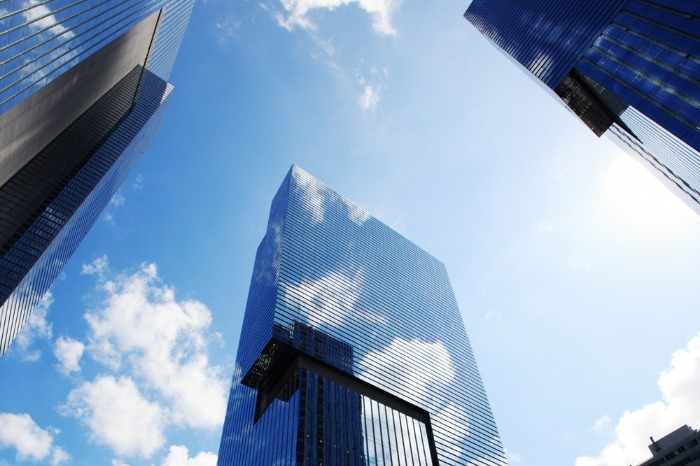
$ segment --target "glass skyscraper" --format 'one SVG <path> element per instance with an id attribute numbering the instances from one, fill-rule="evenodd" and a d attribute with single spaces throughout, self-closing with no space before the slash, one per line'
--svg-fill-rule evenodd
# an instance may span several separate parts
<path id="1" fill-rule="evenodd" d="M 219 453 L 218 465 L 337 465 L 360 466 L 389 465 L 506 465 L 504 453 L 457 304 L 443 264 L 294 165 L 286 177 L 272 203 L 267 231 L 258 249 L 245 314 Z"/>
<path id="2" fill-rule="evenodd" d="M 511 57 L 555 94 L 598 136 L 607 133 L 627 151 L 644 159 L 659 177 L 696 211 L 700 212 L 700 0 L 473 0 L 464 16 L 502 51 Z"/>
<path id="3" fill-rule="evenodd" d="M 0 3 L 0 354 L 4 353 L 32 311 L 148 145 L 159 127 L 172 87 L 167 81 L 195 0 L 13 0 Z"/>

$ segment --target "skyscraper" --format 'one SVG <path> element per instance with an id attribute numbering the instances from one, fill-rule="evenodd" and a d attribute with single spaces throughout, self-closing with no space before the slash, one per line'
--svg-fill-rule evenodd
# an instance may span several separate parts
<path id="1" fill-rule="evenodd" d="M 628 152 L 645 160 L 656 175 L 693 209 L 700 213 L 700 53 L 700 3 L 696 0 L 677 1 L 663 0 L 574 0 L 565 2 L 554 0 L 473 0 L 464 17 L 503 52 L 511 57 L 554 94 L 598 136 L 607 133 Z"/>
<path id="2" fill-rule="evenodd" d="M 172 87 L 167 81 L 195 0 L 105 0 L 90 2 L 79 0 L 16 0 L 0 4 L 0 355 L 4 353 L 37 304 L 148 145 L 159 127 Z"/>
<path id="3" fill-rule="evenodd" d="M 700 431 L 695 430 L 685 425 L 657 440 L 650 436 L 651 443 L 648 447 L 653 456 L 637 466 L 659 466 L 663 465 L 676 466 L 696 466 L 700 465 Z"/>
<path id="4" fill-rule="evenodd" d="M 455 299 L 443 264 L 294 165 L 286 177 L 272 203 L 267 231 L 257 251 L 219 453 L 219 465 L 468 465 L 505 465 L 504 452 Z"/>

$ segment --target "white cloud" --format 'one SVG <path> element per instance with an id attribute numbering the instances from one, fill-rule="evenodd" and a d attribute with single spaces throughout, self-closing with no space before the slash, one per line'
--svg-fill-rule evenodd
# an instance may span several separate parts
<path id="1" fill-rule="evenodd" d="M 364 62 L 363 60 L 355 71 L 357 82 L 360 88 L 360 92 L 358 98 L 358 105 L 365 111 L 372 111 L 377 109 L 381 99 L 382 82 L 387 78 L 389 73 L 386 68 L 381 68 L 371 67 L 363 72 Z"/>
<path id="2" fill-rule="evenodd" d="M 522 458 L 518 455 L 517 454 L 510 451 L 506 448 L 505 449 L 505 453 L 509 464 L 517 464 L 522 462 Z"/>
<path id="3" fill-rule="evenodd" d="M 121 192 L 117 192 L 110 200 L 108 204 L 103 213 L 103 219 L 109 223 L 114 223 L 115 212 L 121 207 L 125 204 L 126 200 L 125 196 Z"/>
<path id="4" fill-rule="evenodd" d="M 112 460 L 112 466 L 130 466 L 129 464 L 125 463 L 120 460 L 116 459 Z"/>
<path id="5" fill-rule="evenodd" d="M 49 290 L 44 295 L 34 309 L 16 337 L 13 343 L 19 351 L 20 357 L 26 361 L 35 361 L 39 359 L 41 355 L 41 351 L 32 348 L 33 343 L 38 339 L 43 339 L 50 340 L 52 336 L 52 325 L 47 321 L 47 317 L 50 307 L 54 301 L 52 294 Z"/>
<path id="6" fill-rule="evenodd" d="M 615 427 L 615 439 L 605 446 L 599 455 L 594 457 L 578 457 L 575 466 L 613 466 L 638 463 L 649 457 L 647 446 L 650 435 L 659 438 L 686 424 L 694 427 L 700 424 L 700 399 L 697 395 L 700 384 L 700 334 L 689 341 L 686 348 L 675 352 L 672 356 L 669 370 L 661 374 L 658 382 L 661 392 L 661 400 L 646 405 L 638 409 L 625 411 Z"/>
<path id="7" fill-rule="evenodd" d="M 308 14 L 311 10 L 317 10 L 322 9 L 329 10 L 333 10 L 339 7 L 348 5 L 355 4 L 371 16 L 373 23 L 373 29 L 380 34 L 389 35 L 393 35 L 397 33 L 392 24 L 392 16 L 400 8 L 401 0 L 281 0 L 282 5 L 287 13 L 286 16 L 282 14 L 277 15 L 277 20 L 279 25 L 289 30 L 299 27 L 303 29 L 315 29 L 316 25 L 309 19 Z"/>
<path id="8" fill-rule="evenodd" d="M 430 343 L 417 339 L 407 340 L 397 337 L 386 347 L 380 350 L 369 352 L 360 362 L 359 367 L 367 368 L 360 373 L 363 379 L 380 382 L 386 378 L 386 372 L 397 372 L 393 366 L 395 361 L 409 360 L 414 363 L 401 369 L 401 373 L 396 374 L 395 384 L 397 393 L 413 393 L 417 399 L 425 399 L 430 398 L 431 387 L 434 383 L 439 385 L 448 384 L 453 380 L 455 373 L 451 358 L 444 344 L 440 342 Z M 427 367 L 433 368 L 429 374 L 424 371 Z M 440 377 L 433 377 L 433 374 L 440 374 Z"/>
<path id="9" fill-rule="evenodd" d="M 120 207 L 124 205 L 126 201 L 126 200 L 125 196 L 120 192 L 118 192 L 113 195 L 109 202 L 109 205 L 115 207 Z"/>
<path id="10" fill-rule="evenodd" d="M 82 342 L 73 339 L 69 337 L 60 337 L 55 341 L 54 353 L 60 364 L 59 369 L 62 373 L 67 374 L 74 372 L 80 372 L 80 360 L 84 352 L 85 346 Z"/>
<path id="11" fill-rule="evenodd" d="M 90 275 L 97 275 L 99 279 L 103 279 L 104 275 L 109 271 L 109 264 L 108 257 L 104 255 L 95 259 L 91 263 L 87 264 L 83 264 L 81 270 L 81 274 Z"/>
<path id="12" fill-rule="evenodd" d="M 288 284 L 284 286 L 285 292 L 291 299 L 304 301 L 304 305 L 300 306 L 300 310 L 306 317 L 309 325 L 317 328 L 323 325 L 337 328 L 342 326 L 348 318 L 352 318 L 361 321 L 378 323 L 382 325 L 388 324 L 387 318 L 376 313 L 358 308 L 356 304 L 364 283 L 363 270 L 358 270 L 354 276 L 335 271 L 328 272 L 320 278 L 315 280 L 304 279 L 298 284 Z"/>
<path id="13" fill-rule="evenodd" d="M 604 415 L 595 421 L 595 422 L 593 426 L 593 430 L 598 431 L 602 430 L 610 424 L 611 420 L 609 416 L 608 415 Z"/>
<path id="14" fill-rule="evenodd" d="M 359 95 L 358 103 L 363 110 L 367 111 L 376 109 L 379 103 L 380 99 L 380 91 L 378 87 L 366 84 L 360 96 Z"/>
<path id="15" fill-rule="evenodd" d="M 210 452 L 201 452 L 193 457 L 189 457 L 189 450 L 184 446 L 175 445 L 170 446 L 169 453 L 160 466 L 215 466 L 217 462 L 217 455 Z"/>
<path id="16" fill-rule="evenodd" d="M 104 282 L 104 289 L 107 295 L 103 308 L 85 315 L 90 331 L 88 350 L 93 358 L 114 370 L 118 370 L 125 365 L 136 373 L 148 388 L 155 389 L 168 403 L 173 422 L 195 428 L 217 429 L 222 423 L 226 405 L 226 385 L 220 367 L 210 365 L 207 352 L 208 330 L 211 323 L 211 314 L 204 304 L 194 300 L 176 301 L 174 290 L 160 282 L 155 264 L 143 264 L 137 272 L 131 275 Z"/>
<path id="17" fill-rule="evenodd" d="M 361 225 L 369 219 L 370 215 L 366 211 L 350 202 L 343 199 L 346 203 L 348 210 L 350 218 L 356 225 Z"/>
<path id="18" fill-rule="evenodd" d="M 51 457 L 50 462 L 51 466 L 56 466 L 67 462 L 72 458 L 66 451 L 59 447 L 54 447 Z"/>
<path id="19" fill-rule="evenodd" d="M 464 439 L 469 434 L 468 415 L 464 409 L 454 404 L 449 404 L 448 406 L 438 411 L 436 415 L 432 417 L 432 422 L 437 425 L 441 424 L 450 426 L 450 434 L 455 437 Z"/>
<path id="20" fill-rule="evenodd" d="M 47 461 L 53 466 L 65 463 L 71 457 L 61 448 L 53 445 L 55 429 L 44 430 L 36 424 L 29 414 L 0 413 L 0 448 L 15 448 L 17 461 Z"/>
<path id="21" fill-rule="evenodd" d="M 301 192 L 300 193 L 304 198 L 304 206 L 311 215 L 311 219 L 315 224 L 324 221 L 327 205 L 336 207 L 340 203 L 345 209 L 342 215 L 347 215 L 349 219 L 357 225 L 361 225 L 370 218 L 370 215 L 363 209 L 341 196 L 333 192 L 328 190 L 316 180 L 306 173 L 300 170 L 294 173 L 295 181 Z"/>
<path id="22" fill-rule="evenodd" d="M 317 223 L 323 221 L 325 214 L 324 200 L 325 200 L 324 192 L 321 185 L 314 179 L 305 173 L 295 173 L 295 180 L 300 188 L 304 191 L 305 205 L 310 211 L 312 215 L 312 220 Z"/>
<path id="23" fill-rule="evenodd" d="M 211 314 L 205 305 L 195 300 L 177 300 L 174 290 L 160 281 L 156 264 L 143 264 L 132 274 L 116 274 L 110 271 L 108 257 L 102 256 L 83 266 L 82 273 L 95 276 L 101 298 L 91 311 L 84 315 L 88 325 L 87 344 L 63 336 L 56 341 L 55 350 L 62 371 L 68 373 L 81 370 L 80 362 L 85 353 L 107 370 L 91 381 L 84 382 L 72 390 L 60 411 L 64 415 L 76 417 L 88 427 L 91 439 L 112 449 L 119 458 L 112 460 L 113 466 L 122 465 L 125 457 L 149 458 L 166 444 L 166 430 L 169 426 L 213 430 L 220 428 L 225 414 L 227 383 L 221 368 L 210 364 L 208 354 L 209 340 L 218 336 L 209 332 Z M 208 455 L 199 453 L 188 464 L 198 465 Z"/>
<path id="24" fill-rule="evenodd" d="M 236 32 L 240 27 L 242 23 L 238 20 L 233 20 L 227 17 L 228 18 L 222 18 L 216 21 L 215 26 L 219 32 L 219 36 L 218 41 L 221 43 L 225 42 L 235 36 Z"/>
<path id="25" fill-rule="evenodd" d="M 296 299 L 301 299 L 307 302 L 300 308 L 306 316 L 309 324 L 315 328 L 325 324 L 334 327 L 339 327 L 343 324 L 348 313 L 353 311 L 363 282 L 363 278 L 361 270 L 353 277 L 334 271 L 326 273 L 323 277 L 316 280 L 303 280 L 297 285 L 288 285 L 285 290 Z"/>
<path id="26" fill-rule="evenodd" d="M 166 412 L 156 403 L 150 402 L 143 397 L 135 383 L 129 377 L 98 376 L 94 382 L 86 382 L 70 392 L 67 403 L 59 409 L 62 413 L 78 418 L 90 428 L 92 440 L 110 447 L 119 455 L 149 457 L 165 444 L 164 432 Z"/>
<path id="27" fill-rule="evenodd" d="M 361 368 L 360 377 L 368 381 L 381 384 L 381 380 L 386 380 L 386 373 L 393 373 L 391 391 L 395 393 L 411 393 L 416 399 L 423 400 L 432 405 L 432 412 L 436 413 L 431 418 L 434 426 L 448 426 L 452 435 L 464 439 L 469 433 L 468 414 L 460 407 L 452 403 L 439 405 L 432 394 L 444 389 L 451 384 L 455 376 L 455 369 L 448 351 L 442 342 L 429 343 L 419 339 L 405 340 L 397 336 L 387 347 L 380 350 L 370 352 L 357 364 Z M 412 364 L 402 367 L 399 373 L 393 365 L 399 360 L 411 360 Z M 428 373 L 425 368 L 431 368 Z M 435 378 L 434 374 L 441 374 Z"/>
<path id="28" fill-rule="evenodd" d="M 23 77 L 31 77 L 36 84 L 44 83 L 49 72 L 58 67 L 65 65 L 78 55 L 78 48 L 71 48 L 68 43 L 75 37 L 75 32 L 67 28 L 58 21 L 52 10 L 39 0 L 27 0 L 23 5 L 25 9 L 22 14 L 31 31 L 37 33 L 46 40 L 53 38 L 60 38 L 61 45 L 53 50 L 48 56 L 53 66 L 44 67 L 45 60 L 35 60 L 29 55 L 25 58 L 23 67 L 21 72 Z M 30 54 L 36 52 L 27 52 Z"/>
<path id="29" fill-rule="evenodd" d="M 145 179 L 145 178 L 142 174 L 138 174 L 135 179 L 134 184 L 133 182 L 132 189 L 135 191 L 142 191 Z"/>
<path id="30" fill-rule="evenodd" d="M 221 368 L 209 363 L 207 345 L 209 336 L 207 332 L 211 322 L 211 313 L 203 303 L 193 300 L 177 301 L 173 289 L 161 283 L 155 264 L 143 264 L 135 274 L 105 281 L 103 287 L 108 294 L 102 308 L 85 316 L 90 328 L 88 350 L 92 358 L 115 371 L 125 367 L 133 371 L 148 388 L 153 389 L 167 401 L 172 422 L 195 428 L 217 429 L 222 423 L 226 404 L 226 384 Z"/>
<path id="31" fill-rule="evenodd" d="M 49 29 L 54 36 L 63 35 L 68 39 L 75 37 L 75 33 L 64 26 L 65 25 L 60 24 L 53 12 L 47 6 L 40 4 L 40 0 L 30 0 L 24 3 L 24 7 L 31 7 L 22 13 L 30 28 L 36 30 Z"/>

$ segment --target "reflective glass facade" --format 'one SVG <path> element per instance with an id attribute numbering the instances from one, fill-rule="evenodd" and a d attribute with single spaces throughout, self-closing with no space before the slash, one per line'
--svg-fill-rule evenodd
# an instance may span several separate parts
<path id="1" fill-rule="evenodd" d="M 463 323 L 443 264 L 297 167 L 292 167 L 272 203 L 267 233 L 258 248 L 219 453 L 219 465 L 506 465 L 504 454 Z"/>
<path id="2" fill-rule="evenodd" d="M 700 213 L 700 57 L 700 0 L 580 0 L 568 2 L 549 0 L 473 0 L 464 16 L 500 49 L 514 59 L 559 96 L 571 110 L 598 135 L 608 132 L 625 149 L 649 162 L 655 171 L 683 200 Z"/>
<path id="3" fill-rule="evenodd" d="M 193 0 L 124 1 L 46 0 L 0 2 L 0 354 L 4 353 L 19 330 L 157 132 L 172 88 L 167 81 L 193 5 Z"/>
<path id="4" fill-rule="evenodd" d="M 163 10 L 159 26 L 160 30 L 153 45 L 147 68 L 164 80 L 168 79 L 193 6 L 193 0 L 9 0 L 0 3 L 0 114 L 28 97 L 34 92 L 98 51 L 155 12 Z"/>

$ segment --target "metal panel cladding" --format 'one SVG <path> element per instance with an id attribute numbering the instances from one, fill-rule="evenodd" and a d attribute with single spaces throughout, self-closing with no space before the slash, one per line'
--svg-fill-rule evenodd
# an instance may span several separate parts
<path id="1" fill-rule="evenodd" d="M 267 234 L 258 249 L 220 448 L 219 465 L 322 464 L 373 465 L 506 465 L 503 449 L 444 265 L 408 240 L 294 165 L 273 200 Z"/>

